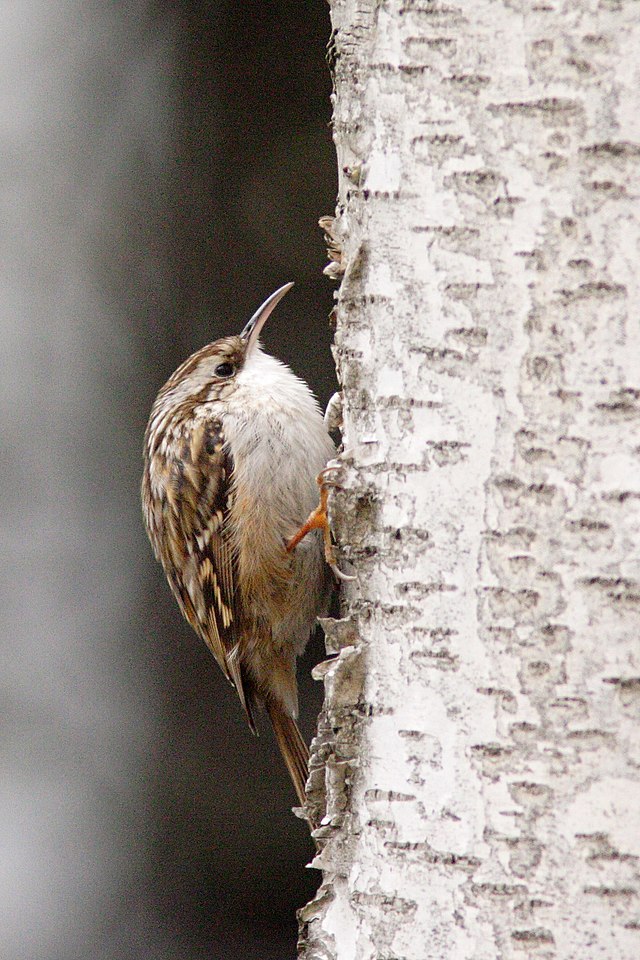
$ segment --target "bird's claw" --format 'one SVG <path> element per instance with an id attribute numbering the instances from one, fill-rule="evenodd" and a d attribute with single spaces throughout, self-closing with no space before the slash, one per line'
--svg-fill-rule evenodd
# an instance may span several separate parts
<path id="1" fill-rule="evenodd" d="M 317 482 L 320 489 L 320 497 L 319 504 L 292 538 L 288 542 L 286 546 L 287 552 L 291 552 L 313 529 L 322 529 L 323 537 L 325 561 L 331 569 L 336 579 L 346 582 L 356 580 L 355 576 L 346 574 L 339 569 L 330 530 L 327 507 L 329 488 L 339 484 L 334 480 L 327 480 L 326 474 L 333 471 L 342 469 L 340 464 L 328 465 L 317 477 Z"/>

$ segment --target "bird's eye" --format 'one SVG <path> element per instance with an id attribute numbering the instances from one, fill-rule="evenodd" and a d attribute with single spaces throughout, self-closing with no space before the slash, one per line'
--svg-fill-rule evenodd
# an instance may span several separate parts
<path id="1" fill-rule="evenodd" d="M 215 369 L 214 372 L 216 376 L 222 378 L 226 378 L 230 377 L 234 374 L 235 370 L 234 365 L 228 362 L 219 364 Z"/>

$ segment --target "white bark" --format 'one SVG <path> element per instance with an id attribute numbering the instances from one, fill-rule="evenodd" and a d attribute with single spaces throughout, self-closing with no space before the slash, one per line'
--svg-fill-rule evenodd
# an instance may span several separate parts
<path id="1" fill-rule="evenodd" d="M 335 528 L 359 579 L 347 589 L 345 620 L 329 626 L 329 649 L 340 653 L 320 669 L 326 684 L 325 712 L 316 748 L 311 802 L 328 804 L 320 854 L 323 882 L 317 898 L 302 911 L 302 957 L 346 960 L 516 957 L 640 957 L 639 654 L 638 650 L 640 494 L 639 168 L 640 154 L 640 15 L 635 4 L 570 0 L 560 4 L 332 0 L 336 60 L 335 137 L 341 174 L 336 235 L 342 244 L 344 274 L 338 295 L 336 351 L 345 400 L 345 488 L 332 496 Z"/>

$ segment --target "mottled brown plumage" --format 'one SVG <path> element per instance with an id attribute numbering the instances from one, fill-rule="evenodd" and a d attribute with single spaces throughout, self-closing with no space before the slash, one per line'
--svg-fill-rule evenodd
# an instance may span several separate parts
<path id="1" fill-rule="evenodd" d="M 253 731 L 255 707 L 265 705 L 300 802 L 304 802 L 308 752 L 295 722 L 297 712 L 296 657 L 302 652 L 317 616 L 325 610 L 330 590 L 330 577 L 323 560 L 321 540 L 316 530 L 292 551 L 286 547 L 312 509 L 317 492 L 315 477 L 335 452 L 316 403 L 306 385 L 278 361 L 262 352 L 256 337 L 277 301 L 289 290 L 289 284 L 274 293 L 256 313 L 240 336 L 223 338 L 199 350 L 180 366 L 160 391 L 152 409 L 146 433 L 142 491 L 144 514 L 151 543 L 186 619 L 211 650 L 227 679 L 234 685 Z"/>

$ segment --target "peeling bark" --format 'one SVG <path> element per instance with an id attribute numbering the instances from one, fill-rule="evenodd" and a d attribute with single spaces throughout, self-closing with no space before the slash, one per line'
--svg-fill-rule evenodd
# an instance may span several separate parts
<path id="1" fill-rule="evenodd" d="M 552 957 L 634 958 L 640 955 L 639 653 L 640 573 L 640 350 L 638 256 L 640 245 L 640 86 L 637 75 L 640 17 L 634 4 L 569 0 L 561 5 L 333 0 L 334 124 L 340 181 L 329 273 L 339 280 L 335 355 L 344 396 L 344 474 L 331 500 L 334 529 L 358 580 L 345 589 L 343 620 L 326 622 L 329 660 L 318 668 L 327 692 L 312 761 L 310 805 L 326 814 L 317 835 L 323 881 L 316 899 L 301 911 L 300 956 L 308 960 Z"/>

